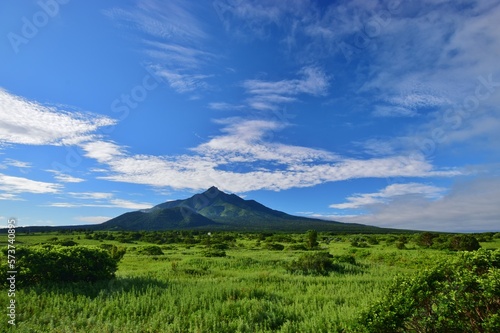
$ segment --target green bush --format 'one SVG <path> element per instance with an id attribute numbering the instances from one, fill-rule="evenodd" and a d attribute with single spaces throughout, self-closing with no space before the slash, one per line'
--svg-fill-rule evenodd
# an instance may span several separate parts
<path id="1" fill-rule="evenodd" d="M 456 235 L 451 238 L 450 243 L 450 249 L 456 251 L 473 251 L 477 250 L 481 247 L 478 241 L 474 236 L 470 235 Z"/>
<path id="2" fill-rule="evenodd" d="M 289 250 L 296 251 L 303 251 L 307 250 L 307 248 L 305 244 L 300 244 L 301 243 L 297 244 L 293 244 L 288 247 Z"/>
<path id="3" fill-rule="evenodd" d="M 281 251 L 286 247 L 282 244 L 276 243 L 269 243 L 271 244 L 267 244 L 266 247 L 268 250 Z"/>
<path id="4" fill-rule="evenodd" d="M 114 259 L 105 249 L 91 248 L 80 246 L 47 246 L 34 246 L 26 248 L 16 248 L 16 267 L 18 267 L 18 273 L 16 277 L 16 284 L 24 286 L 41 283 L 74 282 L 82 281 L 91 282 L 113 278 L 116 271 L 119 259 Z M 6 264 L 2 263 L 1 270 L 5 273 L 8 269 Z"/>
<path id="5" fill-rule="evenodd" d="M 423 271 L 414 276 L 398 277 L 389 289 L 384 299 L 372 306 L 370 310 L 362 315 L 358 331 L 363 332 L 476 332 L 500 332 L 500 250 L 492 251 L 480 250 L 475 252 L 461 252 L 455 257 L 438 263 L 435 267 Z"/>
<path id="6" fill-rule="evenodd" d="M 293 274 L 314 275 L 328 275 L 332 271 L 339 270 L 340 267 L 338 265 L 334 264 L 332 260 L 333 256 L 327 252 L 316 252 L 312 253 L 306 253 L 301 256 L 296 260 L 293 261 L 286 266 L 287 271 Z"/>
<path id="7" fill-rule="evenodd" d="M 140 254 L 147 255 L 162 255 L 164 254 L 160 246 L 155 245 L 151 245 L 149 246 L 144 246 L 141 248 L 139 248 L 137 252 Z"/>
<path id="8" fill-rule="evenodd" d="M 335 262 L 342 263 L 346 263 L 354 265 L 358 264 L 357 263 L 355 257 L 351 255 L 334 255 L 333 257 L 333 261 Z"/>

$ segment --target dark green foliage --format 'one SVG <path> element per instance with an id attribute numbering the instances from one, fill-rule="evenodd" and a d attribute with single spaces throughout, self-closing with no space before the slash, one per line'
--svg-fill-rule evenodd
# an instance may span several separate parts
<path id="1" fill-rule="evenodd" d="M 354 256 L 350 255 L 335 255 L 333 256 L 333 260 L 334 262 L 343 263 L 347 263 L 352 265 L 356 265 L 357 264 L 356 259 Z"/>
<path id="2" fill-rule="evenodd" d="M 480 250 L 475 252 L 461 252 L 456 257 L 438 263 L 435 267 L 422 271 L 415 276 L 398 277 L 389 289 L 385 298 L 373 306 L 369 311 L 362 315 L 359 331 L 388 333 L 397 332 L 500 332 L 500 251 L 492 251 Z"/>
<path id="3" fill-rule="evenodd" d="M 203 251 L 203 255 L 206 257 L 224 257 L 226 256 L 226 252 L 224 250 L 216 249 L 210 249 L 210 248 Z"/>
<path id="4" fill-rule="evenodd" d="M 307 237 L 307 245 L 308 249 L 315 249 L 318 247 L 319 243 L 317 242 L 318 234 L 316 230 L 309 230 L 306 235 Z"/>
<path id="5" fill-rule="evenodd" d="M 379 241 L 377 237 L 375 236 L 367 236 L 366 239 L 367 239 L 367 243 L 371 245 L 378 245 L 379 243 Z"/>
<path id="6" fill-rule="evenodd" d="M 278 251 L 282 251 L 285 247 L 283 244 L 275 243 L 270 243 L 266 245 L 266 248 L 270 250 Z"/>
<path id="7" fill-rule="evenodd" d="M 101 244 L 100 247 L 108 251 L 108 252 L 113 259 L 118 260 L 118 261 L 122 259 L 126 252 L 127 251 L 126 248 L 120 247 L 115 246 L 117 245 L 109 244 Z"/>
<path id="8" fill-rule="evenodd" d="M 305 244 L 304 244 L 298 243 L 300 244 L 293 244 L 288 247 L 290 250 L 295 251 L 303 251 L 307 250 L 307 248 Z"/>
<path id="9" fill-rule="evenodd" d="M 16 277 L 16 283 L 21 286 L 28 286 L 40 283 L 79 282 L 80 281 L 93 282 L 113 278 L 116 270 L 119 259 L 112 258 L 108 251 L 101 249 L 78 246 L 65 247 L 64 246 L 32 246 L 28 248 L 16 248 L 16 265 L 18 268 L 18 273 Z M 2 271 L 6 273 L 7 267 L 2 263 Z"/>
<path id="10" fill-rule="evenodd" d="M 306 253 L 301 256 L 296 260 L 293 261 L 286 266 L 287 271 L 291 273 L 297 274 L 310 275 L 328 275 L 332 271 L 340 269 L 332 260 L 333 256 L 327 252 L 314 252 L 312 253 Z"/>
<path id="11" fill-rule="evenodd" d="M 65 240 L 57 242 L 58 245 L 67 246 L 74 246 L 79 244 L 73 240 L 69 239 L 67 240 Z"/>
<path id="12" fill-rule="evenodd" d="M 229 248 L 229 245 L 225 243 L 214 243 L 216 244 L 212 244 L 209 246 L 213 249 L 220 250 L 225 250 Z"/>
<path id="13" fill-rule="evenodd" d="M 477 250 L 481 247 L 478 241 L 474 236 L 470 235 L 456 235 L 451 238 L 450 243 L 450 249 L 456 251 L 473 251 Z"/>
<path id="14" fill-rule="evenodd" d="M 139 248 L 137 252 L 140 254 L 147 255 L 162 255 L 164 254 L 162 250 L 159 246 L 153 245 L 149 245 L 151 246 L 145 246 L 141 248 Z"/>
<path id="15" fill-rule="evenodd" d="M 427 248 L 431 247 L 434 243 L 434 239 L 439 236 L 430 232 L 425 232 L 418 235 L 417 234 L 416 241 L 417 245 Z"/>

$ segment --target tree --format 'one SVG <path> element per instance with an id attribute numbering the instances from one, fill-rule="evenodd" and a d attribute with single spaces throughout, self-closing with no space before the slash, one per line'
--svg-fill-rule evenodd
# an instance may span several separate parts
<path id="1" fill-rule="evenodd" d="M 432 246 L 434 242 L 434 238 L 439 237 L 437 236 L 439 235 L 428 232 L 426 232 L 419 234 L 417 237 L 416 242 L 419 246 L 428 248 Z"/>
<path id="2" fill-rule="evenodd" d="M 316 230 L 309 230 L 307 233 L 307 245 L 308 249 L 315 249 L 317 248 L 319 244 L 317 241 L 318 234 Z"/>
<path id="3" fill-rule="evenodd" d="M 500 251 L 479 250 L 474 252 L 461 252 L 453 258 L 441 261 L 434 267 L 420 272 L 414 276 L 401 276 L 396 279 L 382 300 L 374 305 L 362 315 L 358 332 L 382 332 L 386 333 L 407 332 L 492 332 L 500 332 Z"/>
<path id="4" fill-rule="evenodd" d="M 450 241 L 450 249 L 456 251 L 473 251 L 477 250 L 482 247 L 481 246 L 478 241 L 474 236 L 470 235 L 457 235 L 453 237 L 452 237 Z"/>

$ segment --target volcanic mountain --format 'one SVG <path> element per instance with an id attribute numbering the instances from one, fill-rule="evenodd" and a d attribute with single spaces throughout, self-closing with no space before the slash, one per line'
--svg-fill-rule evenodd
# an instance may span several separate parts
<path id="1" fill-rule="evenodd" d="M 246 200 L 234 194 L 227 194 L 215 187 L 211 187 L 206 191 L 186 199 L 170 201 L 157 205 L 149 209 L 126 213 L 99 225 L 98 229 L 107 230 L 161 230 L 184 229 L 255 231 L 271 230 L 276 231 L 305 231 L 311 229 L 322 231 L 353 232 L 384 232 L 384 229 L 358 224 L 345 223 L 295 216 L 269 208 L 254 200 Z"/>

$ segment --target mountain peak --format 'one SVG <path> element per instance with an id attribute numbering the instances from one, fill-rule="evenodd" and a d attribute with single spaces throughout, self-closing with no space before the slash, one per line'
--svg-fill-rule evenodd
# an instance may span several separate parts
<path id="1" fill-rule="evenodd" d="M 215 186 L 211 186 L 209 189 L 204 192 L 204 194 L 211 194 L 209 195 L 213 196 L 217 194 L 223 192 L 221 191 Z"/>

